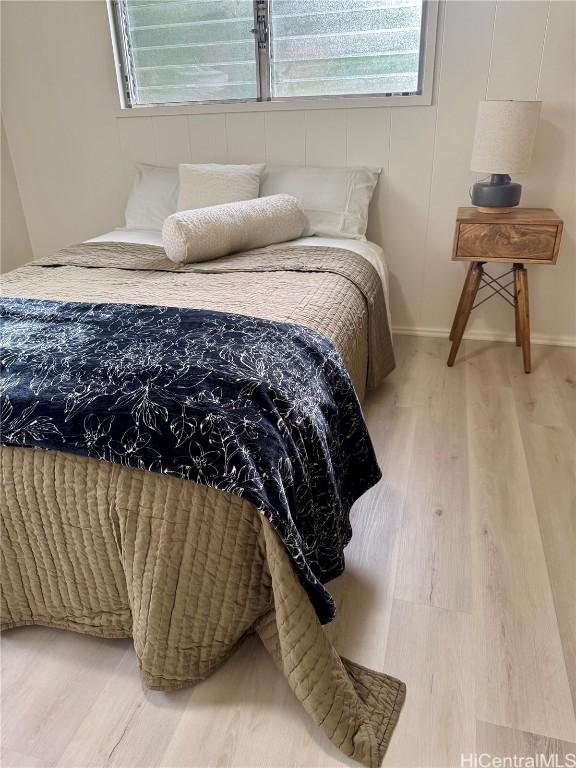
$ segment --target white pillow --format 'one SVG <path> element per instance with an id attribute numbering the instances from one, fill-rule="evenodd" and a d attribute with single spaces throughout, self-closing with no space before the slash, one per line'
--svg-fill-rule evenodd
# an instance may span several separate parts
<path id="1" fill-rule="evenodd" d="M 306 217 L 298 200 L 288 195 L 276 195 L 269 197 L 260 198 L 174 213 L 165 220 L 162 233 L 163 244 L 169 259 L 178 263 L 198 262 L 212 260 L 230 253 L 287 241 L 300 237 L 306 226 Z"/>
<path id="2" fill-rule="evenodd" d="M 180 164 L 179 171 L 180 188 L 177 204 L 177 211 L 201 208 L 255 198 L 259 196 L 260 179 L 264 165 L 190 164 Z"/>
<path id="3" fill-rule="evenodd" d="M 135 179 L 127 203 L 125 211 L 125 224 L 127 229 L 137 229 L 162 230 L 163 220 L 176 211 L 178 193 L 178 170 L 174 167 L 167 167 L 144 164 L 137 164 L 135 168 L 136 172 Z"/>
<path id="4" fill-rule="evenodd" d="M 322 167 L 279 167 L 267 166 L 262 176 L 260 194 L 264 196 L 282 193 L 293 195 L 301 201 L 310 225 L 305 235 L 318 235 L 343 238 L 364 239 L 368 221 L 368 209 L 381 169 L 365 167 L 336 168 Z"/>

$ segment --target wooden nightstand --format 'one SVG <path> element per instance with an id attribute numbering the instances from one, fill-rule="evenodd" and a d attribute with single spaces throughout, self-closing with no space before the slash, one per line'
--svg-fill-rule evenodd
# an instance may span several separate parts
<path id="1" fill-rule="evenodd" d="M 450 334 L 452 345 L 447 364 L 453 366 L 471 310 L 497 294 L 515 308 L 516 345 L 522 347 L 524 370 L 528 374 L 531 368 L 528 283 L 526 264 L 556 264 L 564 222 L 551 209 L 520 208 L 508 213 L 483 213 L 472 207 L 458 208 L 452 260 L 471 262 L 457 307 Z M 512 269 L 496 278 L 492 277 L 484 271 L 485 262 L 513 263 Z M 485 288 L 493 291 L 475 304 L 478 291 Z M 504 284 L 503 279 L 511 276 L 511 280 Z"/>

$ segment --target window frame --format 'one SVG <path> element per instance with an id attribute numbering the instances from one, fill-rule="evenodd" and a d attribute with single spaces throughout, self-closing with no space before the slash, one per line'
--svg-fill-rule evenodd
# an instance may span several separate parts
<path id="1" fill-rule="evenodd" d="M 419 64 L 419 87 L 417 92 L 406 94 L 356 94 L 265 98 L 263 94 L 270 94 L 270 36 L 266 35 L 265 47 L 259 47 L 259 35 L 255 33 L 255 55 L 257 74 L 257 99 L 214 100 L 183 102 L 161 102 L 154 104 L 139 104 L 132 102 L 135 86 L 129 58 L 131 49 L 124 43 L 124 37 L 129 35 L 124 17 L 125 7 L 123 0 L 106 0 L 111 30 L 117 82 L 120 98 L 120 116 L 126 116 L 130 113 L 162 115 L 219 113 L 226 112 L 293 111 L 298 110 L 409 106 L 428 106 L 432 104 L 437 30 L 440 0 L 423 0 Z M 255 0 L 254 5 L 254 30 L 258 28 L 258 12 L 265 5 L 268 13 L 269 0 Z"/>

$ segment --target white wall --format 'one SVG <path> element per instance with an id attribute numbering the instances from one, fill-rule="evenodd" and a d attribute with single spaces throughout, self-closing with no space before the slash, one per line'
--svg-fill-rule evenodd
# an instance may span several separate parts
<path id="1" fill-rule="evenodd" d="M 524 184 L 523 206 L 552 206 L 566 221 L 564 240 L 557 266 L 532 266 L 530 273 L 534 339 L 571 343 L 576 341 L 576 60 L 576 1 L 567 0 L 448 0 L 440 9 L 434 104 L 430 107 L 318 110 L 283 112 L 235 112 L 199 115 L 132 113 L 120 116 L 105 2 L 62 2 L 10 2 L 2 4 L 3 114 L 34 253 L 39 255 L 119 225 L 134 160 L 171 164 L 187 160 L 335 165 L 374 164 L 384 167 L 383 179 L 372 207 L 369 236 L 385 248 L 392 272 L 392 316 L 396 328 L 435 333 L 448 330 L 463 278 L 463 265 L 450 262 L 455 208 L 467 203 L 468 188 L 475 178 L 468 168 L 477 101 L 483 98 L 542 99 L 545 103 L 531 172 L 517 179 Z M 494 299 L 473 315 L 471 334 L 509 338 L 514 325 L 508 305 Z"/>
<path id="2" fill-rule="evenodd" d="M 12 161 L 6 138 L 3 120 L 1 126 L 1 148 L 0 152 L 1 178 L 0 194 L 1 202 L 0 225 L 0 273 L 10 270 L 32 258 L 32 251 Z"/>

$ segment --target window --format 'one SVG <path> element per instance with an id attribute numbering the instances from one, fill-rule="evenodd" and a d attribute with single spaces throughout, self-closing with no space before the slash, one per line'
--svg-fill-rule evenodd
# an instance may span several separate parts
<path id="1" fill-rule="evenodd" d="M 125 106 L 135 106 L 217 102 L 273 101 L 294 99 L 372 96 L 413 96 L 422 94 L 425 78 L 431 79 L 435 4 L 424 0 L 111 0 L 119 67 Z"/>

